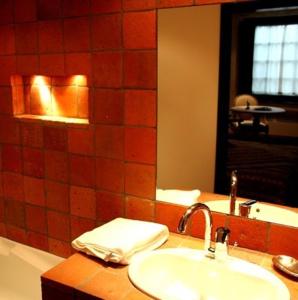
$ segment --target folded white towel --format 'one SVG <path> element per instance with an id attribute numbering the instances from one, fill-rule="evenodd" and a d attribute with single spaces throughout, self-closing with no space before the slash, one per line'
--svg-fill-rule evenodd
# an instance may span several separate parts
<path id="1" fill-rule="evenodd" d="M 168 189 L 162 190 L 164 189 L 157 189 L 156 192 L 156 199 L 159 201 L 168 202 L 183 205 L 189 206 L 197 202 L 200 195 L 200 190 L 196 189 L 192 190 L 186 190 Z"/>
<path id="2" fill-rule="evenodd" d="M 168 239 L 169 231 L 165 225 L 149 222 L 127 219 L 121 218 L 117 218 L 103 225 L 81 235 L 72 242 L 72 246 L 76 249 L 90 255 L 96 256 L 104 260 L 122 264 L 129 264 L 131 258 L 136 252 L 152 250 L 160 246 Z"/>

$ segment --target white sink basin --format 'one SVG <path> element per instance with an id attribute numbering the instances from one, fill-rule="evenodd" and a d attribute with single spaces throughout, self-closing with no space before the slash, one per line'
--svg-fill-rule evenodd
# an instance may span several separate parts
<path id="1" fill-rule="evenodd" d="M 129 278 L 136 287 L 154 298 L 166 300 L 231 300 L 290 300 L 289 291 L 282 281 L 277 278 L 274 274 L 264 269 L 259 266 L 230 256 L 226 259 L 222 260 L 212 259 L 205 257 L 205 252 L 186 248 L 170 248 L 150 252 L 142 255 L 136 256 L 130 265 L 128 270 Z"/>
<path id="2" fill-rule="evenodd" d="M 257 202 L 251 206 L 251 210 L 249 216 L 251 218 L 252 218 L 269 222 L 277 223 L 290 226 L 298 227 L 298 215 L 296 212 L 276 206 L 268 204 L 262 203 Z M 209 207 L 211 211 L 219 212 L 227 214 L 229 213 L 229 200 L 216 200 L 212 201 L 208 201 L 204 203 Z M 235 207 L 235 214 L 239 216 L 239 204 L 245 202 L 237 200 Z"/>

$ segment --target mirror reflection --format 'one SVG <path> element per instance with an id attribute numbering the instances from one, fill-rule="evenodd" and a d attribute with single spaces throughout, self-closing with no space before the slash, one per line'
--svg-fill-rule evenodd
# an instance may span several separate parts
<path id="1" fill-rule="evenodd" d="M 280 208 L 269 203 L 292 207 L 292 211 L 297 211 L 298 197 L 296 186 L 298 182 L 298 124 L 297 120 L 298 104 L 297 90 L 298 82 L 298 57 L 289 54 L 298 53 L 295 29 L 279 28 L 281 22 L 288 22 L 291 26 L 298 14 L 296 9 L 259 9 L 241 4 L 232 8 L 228 5 L 211 5 L 172 9 L 159 10 L 158 14 L 158 143 L 157 190 L 178 189 L 179 192 L 192 190 L 193 195 L 183 195 L 192 197 L 196 191 L 229 195 L 231 191 L 230 177 L 233 170 L 237 169 L 237 197 L 258 200 L 250 209 L 250 217 L 280 223 L 285 219 L 291 220 L 297 219 L 295 214 L 290 217 L 282 214 L 286 211 L 271 208 Z M 229 201 L 210 204 L 212 209 L 228 213 L 230 205 Z M 235 202 L 238 215 L 241 198 Z M 276 40 L 270 41 L 267 35 L 269 31 Z M 287 225 L 297 226 L 293 221 L 289 221 Z M 275 31 L 279 29 L 279 41 Z M 280 45 L 287 40 L 287 45 Z M 277 219 L 272 215 L 280 215 Z"/>

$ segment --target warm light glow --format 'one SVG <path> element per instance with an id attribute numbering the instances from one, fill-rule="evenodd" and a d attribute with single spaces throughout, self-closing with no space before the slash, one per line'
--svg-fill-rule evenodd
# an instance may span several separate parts
<path id="1" fill-rule="evenodd" d="M 87 76 L 83 75 L 61 76 L 52 76 L 34 75 L 30 76 L 12 75 L 11 78 L 11 83 L 14 95 L 14 111 L 15 117 L 49 120 L 61 122 L 79 123 L 86 124 L 88 116 L 88 89 Z M 15 88 L 19 85 L 22 89 L 22 93 L 19 95 Z M 23 104 L 23 109 L 19 109 L 19 103 Z"/>
<path id="2" fill-rule="evenodd" d="M 51 93 L 50 86 L 47 85 L 45 80 L 43 76 L 34 76 L 33 83 L 35 86 L 37 85 L 39 93 L 41 103 L 48 115 L 49 114 L 51 113 Z"/>
<path id="3" fill-rule="evenodd" d="M 33 76 L 33 84 L 36 85 L 46 85 L 46 82 L 44 76 L 36 75 L 37 76 Z"/>
<path id="4" fill-rule="evenodd" d="M 72 76 L 71 80 L 72 84 L 78 85 L 81 86 L 86 86 L 87 84 L 87 80 L 86 76 L 82 75 L 75 75 L 73 76 Z"/>

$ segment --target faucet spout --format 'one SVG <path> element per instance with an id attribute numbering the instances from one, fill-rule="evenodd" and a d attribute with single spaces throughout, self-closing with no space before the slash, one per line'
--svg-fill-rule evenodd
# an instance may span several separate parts
<path id="1" fill-rule="evenodd" d="M 188 223 L 190 219 L 193 214 L 200 210 L 204 213 L 205 221 L 205 250 L 207 251 L 208 255 L 209 256 L 214 257 L 215 248 L 213 247 L 212 242 L 211 236 L 212 224 L 212 217 L 211 212 L 208 206 L 202 203 L 196 203 L 188 207 L 188 208 L 180 219 L 178 227 L 178 232 L 181 233 L 185 233 L 187 228 Z"/>
<path id="2" fill-rule="evenodd" d="M 235 207 L 237 191 L 237 180 L 238 182 L 237 176 L 237 172 L 235 169 L 231 174 L 231 178 L 230 195 L 230 214 L 235 214 Z"/>

